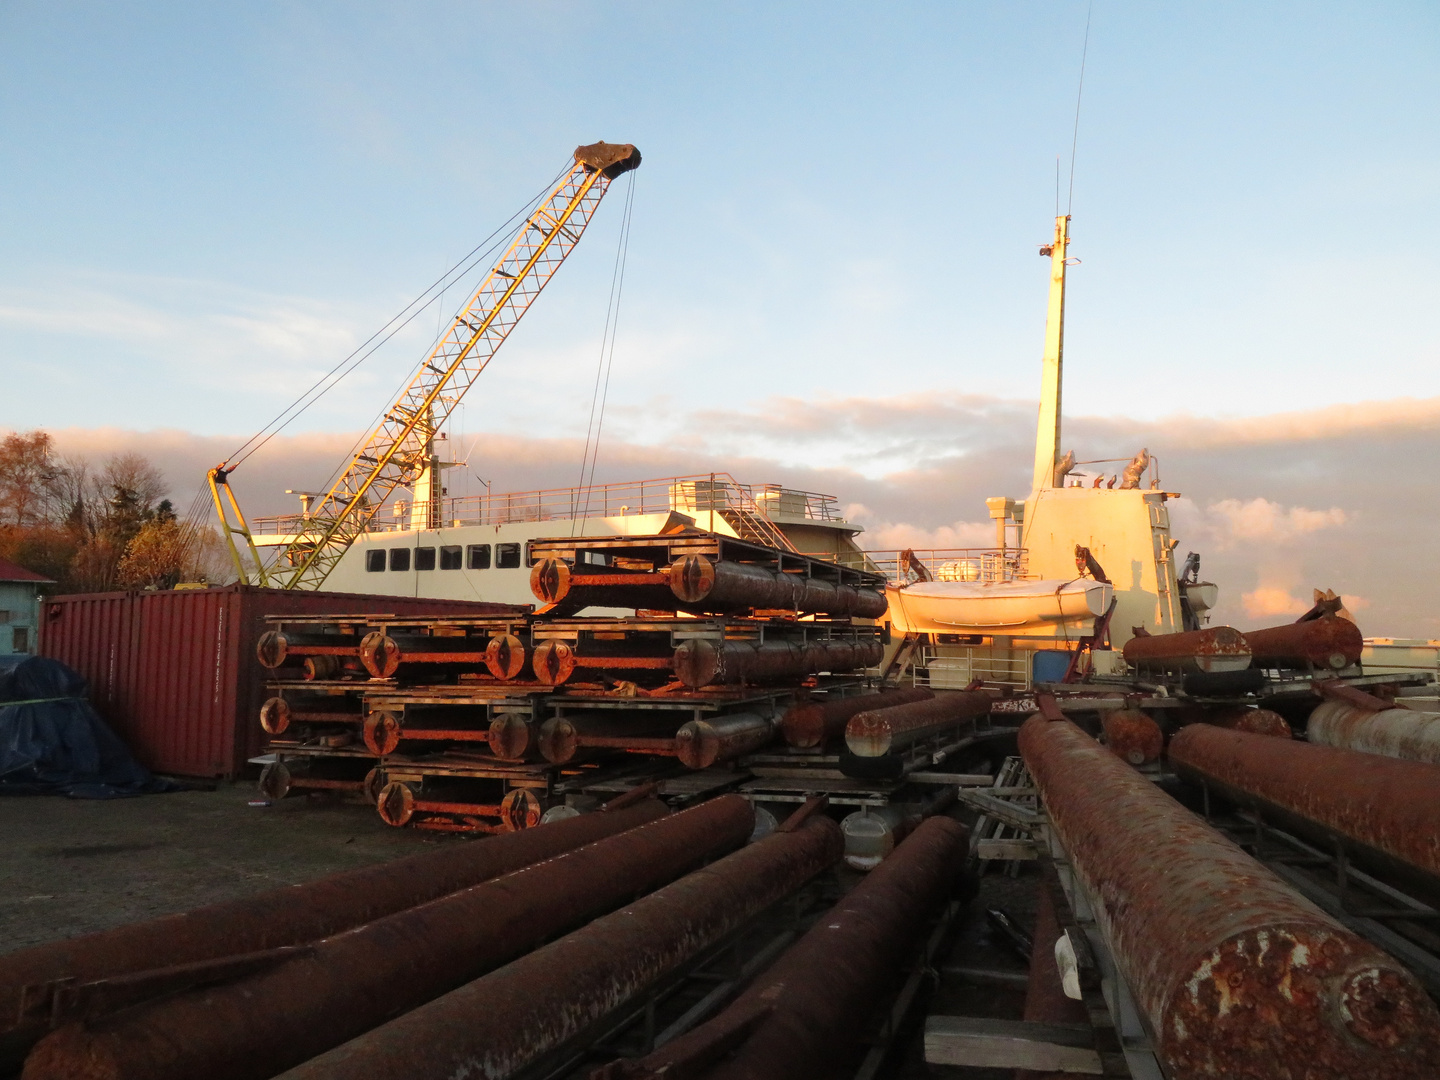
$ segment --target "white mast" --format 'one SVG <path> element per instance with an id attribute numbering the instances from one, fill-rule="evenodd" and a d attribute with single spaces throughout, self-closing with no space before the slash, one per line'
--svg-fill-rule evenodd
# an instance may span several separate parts
<path id="1" fill-rule="evenodd" d="M 1060 459 L 1062 416 L 1062 370 L 1064 319 L 1064 299 L 1069 215 L 1055 218 L 1055 238 L 1050 248 L 1041 248 L 1041 254 L 1051 255 L 1051 280 L 1047 316 L 1033 482 L 1032 491 L 1056 487 L 1055 471 Z"/>

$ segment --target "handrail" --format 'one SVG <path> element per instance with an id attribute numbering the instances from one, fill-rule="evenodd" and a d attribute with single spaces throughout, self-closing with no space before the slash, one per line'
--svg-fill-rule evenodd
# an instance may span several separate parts
<path id="1" fill-rule="evenodd" d="M 918 575 L 905 567 L 922 565 L 930 580 L 949 581 L 1003 582 L 1028 579 L 1028 551 L 1022 548 L 952 548 L 948 549 L 898 549 L 861 552 L 867 563 L 865 567 L 883 573 L 892 584 L 903 584 L 916 580 Z"/>
<path id="2" fill-rule="evenodd" d="M 594 485 L 444 498 L 441 502 L 441 525 L 488 525 L 677 512 L 695 519 L 697 526 L 705 529 L 709 513 L 738 518 L 759 534 L 753 538 L 778 547 L 791 547 L 773 523 L 773 517 L 802 517 L 819 522 L 841 522 L 835 496 L 768 485 L 753 486 L 739 483 L 728 473 L 718 472 Z M 304 534 L 309 522 L 301 513 L 257 518 L 252 521 L 253 533 L 272 535 Z M 411 503 L 402 499 L 387 504 L 394 523 L 386 522 L 384 508 L 372 518 L 371 531 L 406 531 L 411 519 Z M 732 528 L 742 531 L 735 521 L 728 521 Z"/>

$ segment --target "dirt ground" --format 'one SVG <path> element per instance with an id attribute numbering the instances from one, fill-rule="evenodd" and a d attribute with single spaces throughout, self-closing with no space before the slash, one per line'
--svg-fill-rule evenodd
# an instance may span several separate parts
<path id="1" fill-rule="evenodd" d="M 0 798 L 0 954 L 50 940 L 171 913 L 429 849 L 456 838 L 388 827 L 368 807 L 298 797 L 262 807 L 248 804 L 257 797 L 253 783 L 241 783 L 207 791 L 185 791 L 126 799 L 92 801 L 43 796 Z"/>

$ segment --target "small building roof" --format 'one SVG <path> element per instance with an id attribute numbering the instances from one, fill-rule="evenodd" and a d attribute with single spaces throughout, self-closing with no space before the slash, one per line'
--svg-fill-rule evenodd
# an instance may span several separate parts
<path id="1" fill-rule="evenodd" d="M 0 582 L 29 582 L 54 584 L 53 580 L 19 566 L 0 557 Z"/>

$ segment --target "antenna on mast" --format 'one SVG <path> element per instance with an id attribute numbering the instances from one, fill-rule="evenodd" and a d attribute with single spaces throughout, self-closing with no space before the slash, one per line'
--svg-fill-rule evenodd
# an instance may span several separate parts
<path id="1" fill-rule="evenodd" d="M 1077 100 L 1072 138 L 1072 154 L 1070 166 L 1069 189 L 1067 197 L 1067 217 L 1071 212 L 1073 205 L 1073 188 L 1075 169 L 1076 152 L 1078 145 L 1078 131 L 1085 69 L 1088 52 L 1088 39 L 1093 8 L 1093 3 L 1087 7 L 1087 19 L 1082 50 L 1082 60 L 1077 91 Z M 1057 217 L 1059 216 L 1057 199 Z"/>

